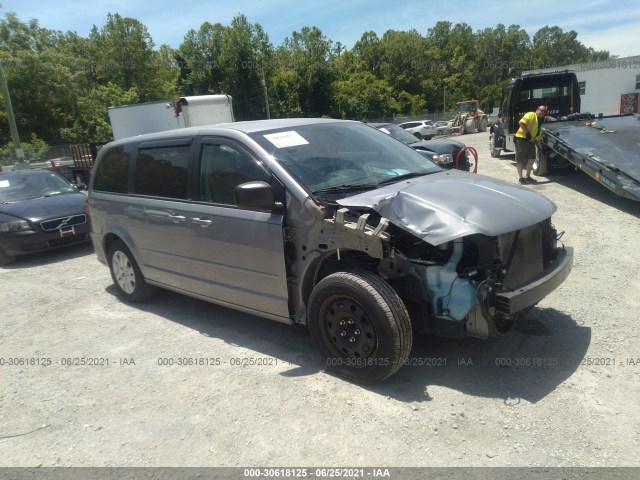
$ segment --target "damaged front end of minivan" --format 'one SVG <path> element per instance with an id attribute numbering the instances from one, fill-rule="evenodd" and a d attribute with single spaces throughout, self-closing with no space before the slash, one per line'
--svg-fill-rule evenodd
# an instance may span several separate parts
<path id="1" fill-rule="evenodd" d="M 421 332 L 445 336 L 474 336 L 483 338 L 506 333 L 512 328 L 519 313 L 527 310 L 553 291 L 567 278 L 572 266 L 572 249 L 559 244 L 560 237 L 550 220 L 556 207 L 545 198 L 532 192 L 499 186 L 504 201 L 503 205 L 495 205 L 495 185 L 491 179 L 469 182 L 458 178 L 460 187 L 455 196 L 451 195 L 451 184 L 425 177 L 410 182 L 396 190 L 384 189 L 358 195 L 337 201 L 339 205 L 323 222 L 323 226 L 316 234 L 315 250 L 319 258 L 315 271 L 316 279 L 348 267 L 370 269 L 384 279 L 396 291 L 409 312 L 413 329 Z"/>

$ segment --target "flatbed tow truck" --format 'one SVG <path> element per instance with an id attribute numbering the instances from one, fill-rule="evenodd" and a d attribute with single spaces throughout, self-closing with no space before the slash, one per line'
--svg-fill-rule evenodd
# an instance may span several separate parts
<path id="1" fill-rule="evenodd" d="M 550 73 L 532 74 L 514 79 L 504 88 L 498 121 L 490 126 L 490 149 L 492 157 L 498 157 L 502 151 L 515 151 L 514 135 L 518 127 L 518 121 L 524 113 L 535 110 L 541 104 L 547 105 L 549 115 L 543 126 L 543 149 L 538 149 L 533 171 L 534 175 L 546 175 L 555 171 L 571 168 L 583 171 L 617 195 L 640 202 L 640 115 L 595 117 L 587 113 L 580 113 L 580 99 L 578 82 L 575 73 L 568 71 Z"/>

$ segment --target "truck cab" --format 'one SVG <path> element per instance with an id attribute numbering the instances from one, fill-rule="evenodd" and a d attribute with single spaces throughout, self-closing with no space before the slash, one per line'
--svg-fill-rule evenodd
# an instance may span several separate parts
<path id="1" fill-rule="evenodd" d="M 490 128 L 490 149 L 492 158 L 498 157 L 502 151 L 515 151 L 514 136 L 517 131 L 520 118 L 527 112 L 534 111 L 541 103 L 548 106 L 548 116 L 557 119 L 580 112 L 580 91 L 576 75 L 570 71 L 563 71 L 540 74 L 531 74 L 513 79 L 503 89 L 498 121 L 493 123 Z"/>

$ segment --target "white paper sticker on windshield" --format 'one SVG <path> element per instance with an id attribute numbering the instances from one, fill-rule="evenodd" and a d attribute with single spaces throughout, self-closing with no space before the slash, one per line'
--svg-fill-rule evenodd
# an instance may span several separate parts
<path id="1" fill-rule="evenodd" d="M 7 180 L 0 180 L 0 188 L 10 187 L 9 186 L 9 181 Z"/>
<path id="2" fill-rule="evenodd" d="M 284 148 L 309 144 L 310 143 L 301 136 L 301 135 L 294 131 L 288 131 L 277 133 L 264 135 L 264 137 L 272 143 L 278 148 Z"/>
<path id="3" fill-rule="evenodd" d="M 383 127 L 381 128 L 379 128 L 379 130 L 385 133 L 390 135 L 390 131 L 387 129 Z"/>

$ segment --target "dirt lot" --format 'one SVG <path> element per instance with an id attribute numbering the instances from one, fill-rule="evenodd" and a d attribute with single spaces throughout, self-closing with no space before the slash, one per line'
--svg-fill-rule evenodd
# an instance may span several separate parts
<path id="1" fill-rule="evenodd" d="M 551 198 L 559 206 L 554 221 L 566 244 L 575 247 L 574 269 L 566 282 L 525 317 L 510 336 L 488 340 L 416 338 L 411 363 L 382 385 L 365 387 L 343 381 L 327 372 L 305 329 L 286 326 L 167 292 L 142 307 L 126 305 L 116 298 L 107 267 L 97 261 L 90 246 L 35 256 L 0 270 L 1 317 L 0 322 L 0 466 L 640 466 L 640 344 L 636 328 L 640 306 L 640 205 L 616 197 L 584 175 L 569 174 L 544 178 L 533 189 Z M 479 173 L 513 182 L 517 180 L 512 156 L 489 158 L 486 132 L 459 138 L 479 150 Z"/>

